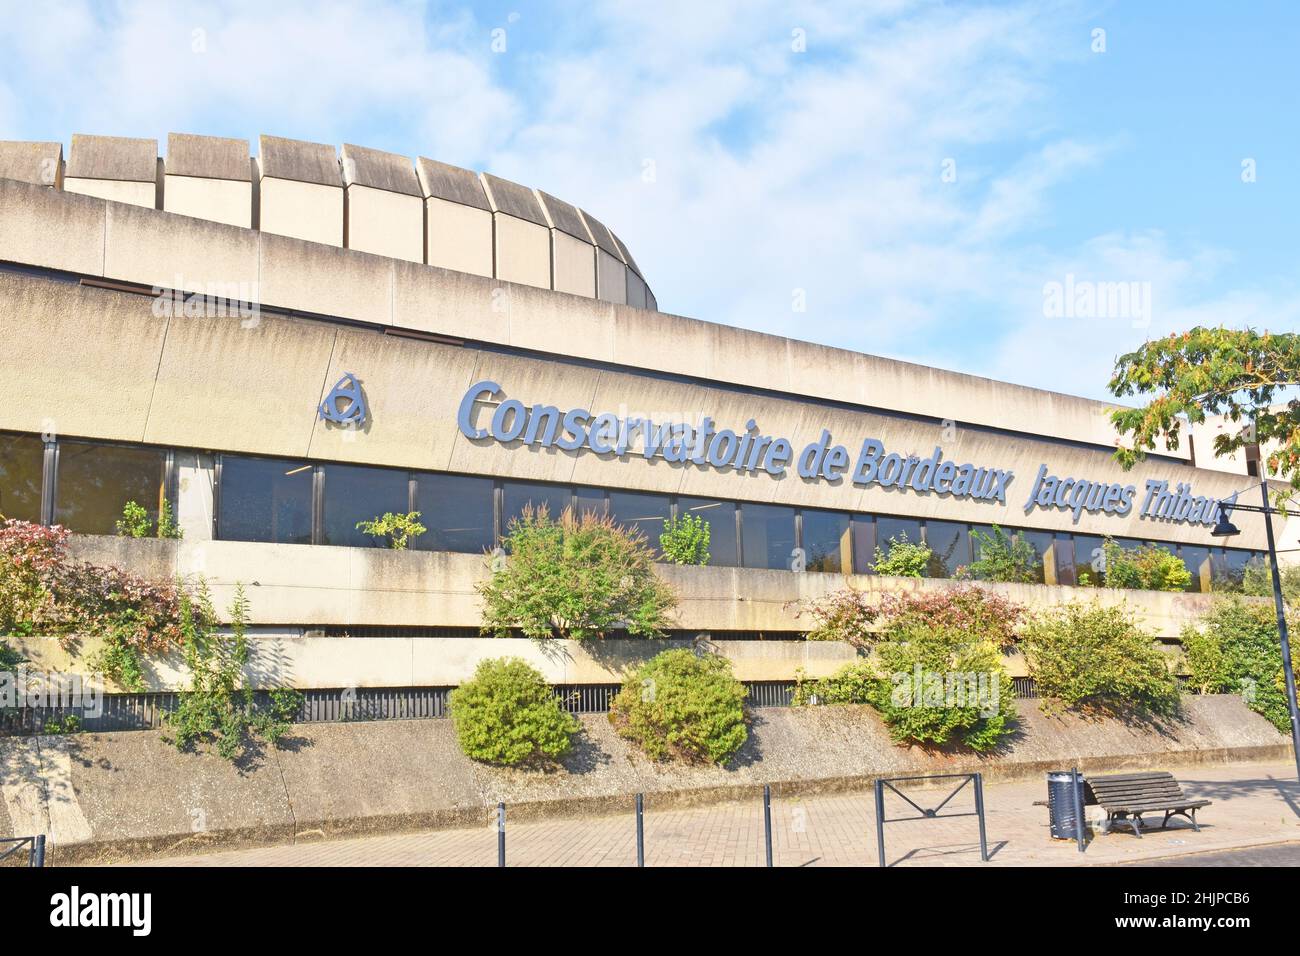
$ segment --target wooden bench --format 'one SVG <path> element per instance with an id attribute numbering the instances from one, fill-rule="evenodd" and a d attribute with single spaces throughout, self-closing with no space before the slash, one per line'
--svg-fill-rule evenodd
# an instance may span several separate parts
<path id="1" fill-rule="evenodd" d="M 1211 801 L 1191 799 L 1184 794 L 1175 778 L 1169 772 L 1145 772 L 1140 773 L 1085 777 L 1085 792 L 1087 803 L 1101 806 L 1107 812 L 1107 825 L 1118 822 L 1127 822 L 1139 838 L 1142 834 L 1143 814 L 1165 812 L 1161 827 L 1166 827 L 1172 815 L 1183 815 L 1199 833 L 1199 826 L 1195 818 L 1196 810 L 1210 805 Z"/>

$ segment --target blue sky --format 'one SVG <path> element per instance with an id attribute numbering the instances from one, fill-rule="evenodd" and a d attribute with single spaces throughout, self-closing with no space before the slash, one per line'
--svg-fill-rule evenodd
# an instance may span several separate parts
<path id="1" fill-rule="evenodd" d="M 613 226 L 636 255 L 665 311 L 1101 398 L 1115 355 L 1152 336 L 1206 322 L 1294 330 L 1300 323 L 1296 228 L 1300 215 L 1300 5 L 1286 2 L 964 3 L 581 2 L 460 4 L 383 0 L 366 3 L 74 3 L 6 5 L 0 45 L 0 139 L 68 139 L 75 132 L 158 137 L 175 130 L 255 139 L 260 132 L 333 143 L 352 142 L 489 170 L 574 201 Z M 1059 317 L 1046 308 L 1045 286 L 1133 282 L 1150 293 L 1144 314 Z"/>

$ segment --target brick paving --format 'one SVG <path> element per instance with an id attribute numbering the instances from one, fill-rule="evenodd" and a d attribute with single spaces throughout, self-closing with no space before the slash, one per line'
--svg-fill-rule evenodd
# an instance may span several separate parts
<path id="1" fill-rule="evenodd" d="M 1269 845 L 1300 841 L 1300 789 L 1293 764 L 1233 764 L 1175 770 L 1187 793 L 1215 801 L 1202 812 L 1201 833 L 1180 822 L 1138 838 L 1127 832 L 1097 833 L 1085 854 L 1079 854 L 1074 843 L 1049 839 L 1046 808 L 1031 805 L 1046 795 L 1044 782 L 992 783 L 984 788 L 990 865 L 1087 865 L 1141 862 L 1202 854 L 1201 866 L 1213 851 L 1255 846 L 1260 857 L 1300 862 L 1300 855 L 1265 851 Z M 496 865 L 496 828 L 486 827 L 315 841 L 170 858 L 157 862 L 179 866 L 489 866 Z M 646 866 L 763 866 L 764 852 L 761 795 L 751 802 L 655 811 L 652 794 L 646 797 L 645 844 Z M 877 866 L 874 799 L 868 791 L 773 801 L 774 866 Z M 629 866 L 635 864 L 635 821 L 630 798 L 627 815 L 507 824 L 507 863 L 522 866 Z M 886 825 L 887 859 L 890 865 L 980 866 L 977 819 L 969 816 Z M 907 791 L 922 806 L 935 804 L 947 791 L 930 788 Z M 970 785 L 944 809 L 949 813 L 974 809 Z M 915 813 L 899 797 L 886 797 L 890 817 Z"/>

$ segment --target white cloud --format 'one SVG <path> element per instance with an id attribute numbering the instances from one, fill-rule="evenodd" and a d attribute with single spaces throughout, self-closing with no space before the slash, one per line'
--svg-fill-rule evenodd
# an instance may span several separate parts
<path id="1" fill-rule="evenodd" d="M 12 8 L 0 41 L 0 137 L 68 139 L 74 131 L 156 136 L 178 131 L 254 137 L 260 132 L 338 143 L 346 141 L 488 169 L 576 202 L 612 226 L 631 247 L 666 310 L 1086 394 L 1098 394 L 1115 352 L 1141 339 L 1142 330 L 1048 322 L 1043 316 L 1042 285 L 1070 274 L 1106 282 L 1131 277 L 1152 283 L 1156 325 L 1221 317 L 1267 325 L 1267 315 L 1295 317 L 1295 297 L 1266 289 L 1223 295 L 1206 277 L 1223 277 L 1227 253 L 1139 229 L 1100 236 L 1039 236 L 1054 220 L 1056 191 L 1126 146 L 1121 138 L 1094 140 L 1060 131 L 1051 108 L 1053 68 L 1073 56 L 1059 36 L 1088 34 L 1072 7 L 825 2 L 790 8 L 774 1 L 642 4 L 598 0 L 527 11 L 508 25 L 508 52 L 490 53 L 492 23 L 469 11 L 418 0 L 379 0 L 366 6 L 298 0 L 174 4 L 123 0 Z M 791 311 L 793 290 L 805 290 L 808 313 Z M 941 180 L 945 159 L 956 161 L 957 182 Z M 804 31 L 807 53 L 790 48 L 795 29 Z"/>

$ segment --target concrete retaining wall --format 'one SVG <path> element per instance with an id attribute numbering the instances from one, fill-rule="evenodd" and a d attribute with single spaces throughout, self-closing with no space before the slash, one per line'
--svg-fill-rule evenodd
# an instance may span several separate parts
<path id="1" fill-rule="evenodd" d="M 1046 716 L 1031 702 L 1020 702 L 1020 732 L 1002 754 L 988 757 L 933 752 L 893 745 L 880 719 L 867 707 L 757 710 L 749 743 L 728 769 L 650 763 L 615 735 L 604 716 L 583 717 L 584 732 L 564 768 L 549 772 L 507 770 L 477 765 L 460 754 L 450 720 L 315 725 L 299 728 L 298 737 L 238 768 L 210 755 L 179 754 L 152 732 L 0 739 L 0 835 L 50 834 L 52 862 L 104 861 L 278 841 L 439 827 L 488 825 L 495 803 L 506 801 L 512 820 L 554 816 L 627 812 L 635 792 L 646 792 L 649 809 L 755 796 L 764 783 L 780 795 L 862 789 L 878 776 L 980 770 L 989 778 L 1034 777 L 1049 769 L 1074 766 L 1093 771 L 1127 768 L 1173 768 L 1208 762 L 1282 759 L 1290 754 L 1285 738 L 1233 696 L 1189 698 L 1182 720 L 1159 727 Z"/>

